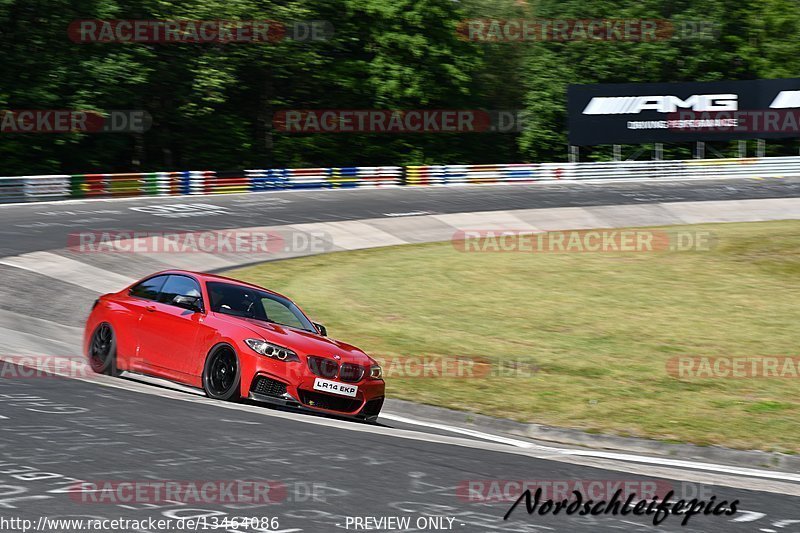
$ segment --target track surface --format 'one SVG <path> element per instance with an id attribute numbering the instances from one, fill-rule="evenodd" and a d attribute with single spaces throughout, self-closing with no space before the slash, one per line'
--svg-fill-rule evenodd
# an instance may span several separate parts
<path id="1" fill-rule="evenodd" d="M 0 257 L 38 250 L 46 250 L 66 247 L 68 233 L 94 230 L 189 231 L 375 218 L 416 213 L 435 214 L 536 208 L 642 204 L 668 202 L 800 197 L 800 178 L 775 179 L 699 180 L 656 183 L 539 183 L 531 185 L 502 185 L 426 188 L 396 188 L 376 190 L 339 190 L 260 193 L 255 194 L 157 198 L 142 198 L 108 201 L 82 201 L 24 205 L 0 206 L 3 224 L 0 228 Z M 208 206 L 181 211 L 164 207 L 187 204 Z"/>
<path id="2" fill-rule="evenodd" d="M 645 531 L 653 527 L 645 517 L 529 517 L 519 508 L 508 523 L 501 520 L 510 503 L 482 504 L 462 500 L 457 487 L 469 480 L 651 480 L 655 478 L 436 442 L 416 441 L 307 424 L 199 403 L 184 402 L 56 378 L 27 383 L 0 383 L 4 419 L 0 425 L 4 492 L 13 493 L 13 501 L 0 500 L 4 515 L 27 518 L 76 516 L 138 519 L 226 513 L 230 516 L 279 516 L 281 527 L 289 531 L 336 532 L 349 516 L 455 516 L 453 531 L 469 532 L 602 531 Z M 61 493 L 77 479 L 97 484 L 104 481 L 257 479 L 278 481 L 288 487 L 287 500 L 276 504 L 259 506 L 206 504 L 149 506 L 141 503 L 123 506 L 81 502 L 79 496 Z M 678 494 L 716 496 L 718 501 L 740 499 L 740 508 L 766 514 L 757 521 L 762 525 L 799 517 L 795 497 L 662 479 L 659 486 L 671 486 Z M 660 531 L 752 531 L 755 524 L 731 522 L 731 518 L 695 516 L 685 528 L 672 516 L 659 526 Z M 30 481 L 13 476 L 30 473 L 45 472 L 52 475 Z M 309 497 L 309 487 L 317 487 L 314 498 Z"/>
<path id="3" fill-rule="evenodd" d="M 673 487 L 679 497 L 716 496 L 717 501 L 739 499 L 742 512 L 733 517 L 695 517 L 683 528 L 677 516 L 665 519 L 659 531 L 800 531 L 799 486 L 736 476 L 611 461 L 550 460 L 548 453 L 516 449 L 482 441 L 421 434 L 411 437 L 402 430 L 350 424 L 249 406 L 234 409 L 188 393 L 153 394 L 153 388 L 124 379 L 94 382 L 60 379 L 0 379 L 0 518 L 23 517 L 38 521 L 39 517 L 170 518 L 215 514 L 222 516 L 280 517 L 280 530 L 324 533 L 343 530 L 347 516 L 411 516 L 447 516 L 455 519 L 450 530 L 467 532 L 604 531 L 646 531 L 654 529 L 648 517 L 527 516 L 520 507 L 508 523 L 501 519 L 511 503 L 480 504 L 459 499 L 456 488 L 468 480 L 661 480 L 659 487 Z M 409 213 L 445 213 L 533 208 L 800 196 L 800 180 L 729 180 L 650 184 L 548 184 L 407 190 L 286 192 L 243 196 L 141 199 L 1 207 L 0 256 L 65 247 L 68 233 L 89 230 L 179 231 L 400 216 Z M 242 479 L 275 480 L 289 488 L 287 500 L 264 506 L 216 503 L 185 505 L 164 503 L 119 505 L 83 503 L 63 490 L 79 479 L 92 482 L 159 480 L 220 481 Z M 49 297 L 53 290 L 71 292 L 79 302 L 89 298 L 72 285 L 0 265 L 1 275 L 15 281 L 4 287 L 3 314 L 16 311 L 73 326 L 86 312 Z M 192 216 L 170 217 L 175 212 L 157 206 L 199 204 L 212 207 L 188 208 Z M 24 328 L 34 333 L 38 325 L 27 323 Z"/>

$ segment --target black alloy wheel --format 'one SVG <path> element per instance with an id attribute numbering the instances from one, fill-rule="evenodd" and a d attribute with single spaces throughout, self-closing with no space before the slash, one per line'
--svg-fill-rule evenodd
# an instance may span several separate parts
<path id="1" fill-rule="evenodd" d="M 223 400 L 234 400 L 239 398 L 240 372 L 238 359 L 233 348 L 227 345 L 223 345 L 213 350 L 207 358 L 203 374 L 203 386 L 206 393 L 211 398 Z"/>
<path id="2" fill-rule="evenodd" d="M 116 342 L 113 330 L 109 324 L 104 322 L 97 326 L 93 334 L 89 349 L 89 364 L 93 371 L 99 374 L 103 374 L 115 376 L 119 374 L 117 367 L 116 354 Z"/>

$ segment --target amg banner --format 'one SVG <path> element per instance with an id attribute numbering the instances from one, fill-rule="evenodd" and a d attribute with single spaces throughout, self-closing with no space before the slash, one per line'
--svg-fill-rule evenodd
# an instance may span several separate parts
<path id="1" fill-rule="evenodd" d="M 653 142 L 721 141 L 739 139 L 800 137 L 800 78 L 789 79 L 709 82 L 570 85 L 568 91 L 569 144 L 581 146 L 608 144 L 635 144 Z"/>

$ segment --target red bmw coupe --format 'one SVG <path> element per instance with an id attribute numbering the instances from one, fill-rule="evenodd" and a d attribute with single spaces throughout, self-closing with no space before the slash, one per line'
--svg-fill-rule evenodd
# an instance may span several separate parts
<path id="1" fill-rule="evenodd" d="M 250 399 L 334 414 L 370 421 L 377 419 L 383 404 L 385 387 L 380 366 L 360 349 L 328 337 L 324 326 L 313 322 L 287 297 L 260 287 L 220 276 L 176 270 L 157 273 L 117 293 L 103 295 L 95 303 L 85 327 L 84 348 L 93 371 L 113 375 L 127 371 L 159 377 L 203 389 L 209 397 L 224 400 Z"/>

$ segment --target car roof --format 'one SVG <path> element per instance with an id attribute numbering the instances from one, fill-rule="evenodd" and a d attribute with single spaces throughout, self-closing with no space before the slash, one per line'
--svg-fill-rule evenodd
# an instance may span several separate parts
<path id="1" fill-rule="evenodd" d="M 256 289 L 268 292 L 291 301 L 291 298 L 272 290 L 253 284 L 227 277 L 214 274 L 185 270 L 171 269 L 152 274 L 145 279 L 159 275 L 171 274 L 180 275 L 180 274 L 192 276 L 202 282 L 222 282 Z"/>

